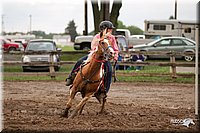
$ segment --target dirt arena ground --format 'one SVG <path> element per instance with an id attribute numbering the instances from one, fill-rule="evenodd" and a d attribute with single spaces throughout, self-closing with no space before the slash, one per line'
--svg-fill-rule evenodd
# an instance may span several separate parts
<path id="1" fill-rule="evenodd" d="M 73 119 L 69 119 L 61 117 L 60 116 L 66 105 L 67 99 L 69 95 L 69 87 L 66 87 L 64 82 L 45 81 L 41 82 L 32 81 L 22 82 L 12 82 L 4 81 L 3 90 L 3 115 L 4 119 L 3 123 L 5 132 L 10 130 L 15 131 L 55 131 L 182 131 L 197 131 L 198 127 L 197 121 L 195 120 L 194 109 L 194 84 L 178 84 L 172 83 L 168 84 L 154 83 L 125 83 L 123 82 L 113 83 L 108 95 L 106 107 L 107 113 L 105 114 L 96 114 L 100 109 L 100 105 L 95 98 L 91 98 L 84 108 L 82 115 L 77 116 Z M 181 121 L 186 118 L 192 118 L 196 124 L 186 127 L 174 121 L 178 120 Z M 74 103 L 75 104 L 79 102 L 81 98 L 80 94 L 77 94 Z"/>

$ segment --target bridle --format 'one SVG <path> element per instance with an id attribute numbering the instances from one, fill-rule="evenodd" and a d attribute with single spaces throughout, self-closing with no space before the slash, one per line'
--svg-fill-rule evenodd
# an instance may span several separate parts
<path id="1" fill-rule="evenodd" d="M 104 37 L 104 39 L 99 41 L 99 45 L 103 50 L 103 55 L 101 60 L 100 60 L 96 58 L 95 57 L 94 55 L 93 59 L 94 61 L 102 64 L 103 69 L 104 68 L 104 64 L 103 63 L 113 58 L 112 54 L 108 52 L 109 49 L 113 50 L 114 53 L 114 50 L 113 49 L 109 44 L 108 40 L 106 40 L 108 44 L 108 45 L 107 47 L 103 47 L 105 46 L 104 43 L 106 42 L 102 41 L 106 39 Z M 90 83 L 95 83 L 99 82 L 103 80 L 105 72 L 104 74 L 103 72 L 103 75 L 100 79 L 96 80 L 91 80 L 91 79 L 94 75 L 96 72 L 97 71 L 93 71 L 93 73 L 89 76 L 91 77 L 87 78 L 83 75 L 82 71 L 82 67 L 83 67 L 81 64 L 80 69 L 80 74 L 82 78 L 82 80 L 83 80 L 85 84 Z"/>
<path id="2" fill-rule="evenodd" d="M 107 38 L 103 38 L 105 39 L 99 41 L 99 45 L 103 50 L 103 60 L 107 61 L 112 59 L 113 58 L 112 53 L 111 54 L 109 50 L 108 52 L 109 49 L 113 51 L 114 52 L 113 48 L 112 47 L 111 45 L 110 47 L 109 40 Z M 107 43 L 109 45 L 107 47 L 103 47 L 106 46 L 103 44 Z"/>

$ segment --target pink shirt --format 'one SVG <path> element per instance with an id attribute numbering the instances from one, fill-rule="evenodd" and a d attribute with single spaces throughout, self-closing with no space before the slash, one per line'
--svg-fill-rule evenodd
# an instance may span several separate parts
<path id="1" fill-rule="evenodd" d="M 118 52 L 119 54 L 118 46 L 116 42 L 115 37 L 113 35 L 109 35 L 111 36 L 108 36 L 108 38 L 111 43 L 111 45 L 113 49 L 115 52 L 114 60 L 117 60 L 118 58 Z M 96 34 L 93 39 L 91 43 L 91 52 L 93 52 L 99 43 L 100 38 L 100 34 Z"/>

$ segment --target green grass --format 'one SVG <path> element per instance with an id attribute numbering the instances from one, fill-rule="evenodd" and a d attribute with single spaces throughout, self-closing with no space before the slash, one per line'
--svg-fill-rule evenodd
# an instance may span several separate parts
<path id="1" fill-rule="evenodd" d="M 139 76 L 117 76 L 117 77 L 120 81 L 127 82 L 155 82 L 166 83 L 170 82 L 170 83 L 174 82 L 179 83 L 194 83 L 194 77 L 192 78 L 184 78 L 178 77 L 177 79 L 173 79 L 170 77 L 165 76 L 161 77 L 155 76 L 148 77 L 150 76 L 143 76 L 137 75 Z M 170 68 L 170 67 L 151 66 L 145 66 L 141 71 L 135 72 L 134 68 L 131 69 L 133 70 L 119 70 L 116 72 L 121 73 L 130 73 L 152 74 L 150 73 L 157 74 L 169 74 Z M 25 81 L 29 80 L 36 81 L 40 81 L 53 80 L 49 77 L 51 76 L 43 76 L 45 75 L 39 76 L 17 76 L 13 75 L 11 76 L 3 76 L 3 80 L 12 81 Z M 66 75 L 61 75 L 57 76 L 55 80 L 60 81 L 64 81 L 67 76 L 67 73 L 69 73 L 73 67 L 73 65 L 62 65 L 60 70 L 58 71 L 61 72 L 66 72 Z M 62 55 L 61 56 L 61 60 L 64 61 L 77 61 L 77 60 L 87 54 L 64 54 Z M 20 66 L 4 66 L 2 70 L 4 72 L 22 72 L 22 67 Z M 73 47 L 71 46 L 64 46 L 66 47 L 62 47 L 62 51 L 74 51 Z M 151 60 L 157 62 L 162 62 L 159 60 Z M 168 61 L 170 60 L 165 60 Z"/>
<path id="2" fill-rule="evenodd" d="M 117 75 L 117 79 L 118 78 L 120 82 L 151 82 L 157 83 L 155 82 L 164 83 L 189 83 L 193 84 L 194 82 L 194 77 L 190 78 L 185 78 L 179 77 L 175 79 L 171 79 L 173 78 L 169 76 L 157 77 L 159 76 L 139 76 L 141 75 L 135 76 L 123 76 Z M 146 67 L 142 70 L 137 72 L 134 71 L 136 70 L 128 70 L 122 71 L 124 70 L 118 70 L 117 73 L 122 73 L 120 72 L 127 73 L 137 73 L 135 74 L 141 73 L 148 74 L 155 73 L 153 74 L 159 73 L 157 74 L 164 73 L 166 74 L 169 73 L 169 67 L 147 66 L 148 67 L 144 66 Z M 3 76 L 3 80 L 10 81 L 40 81 L 53 80 L 49 77 L 51 76 L 43 76 L 45 75 L 37 76 L 17 76 L 14 75 L 10 76 Z M 73 66 L 74 65 L 63 65 L 59 71 L 60 72 L 66 72 L 66 75 L 62 75 L 56 76 L 56 81 L 64 81 L 67 76 L 67 72 L 68 74 L 71 70 Z M 10 66 L 8 67 L 4 67 L 3 71 L 6 72 L 22 72 L 22 68 L 19 66 Z"/>
<path id="3" fill-rule="evenodd" d="M 4 66 L 2 69 L 3 72 L 23 72 L 22 67 L 20 66 Z"/>
<path id="4" fill-rule="evenodd" d="M 166 67 L 154 66 L 145 66 L 145 68 L 144 66 L 142 70 L 137 72 L 138 73 L 169 73 L 170 71 L 169 72 L 170 68 L 169 70 L 170 67 Z M 118 70 L 121 72 L 127 73 L 131 73 L 135 72 L 135 70 L 133 66 L 132 65 L 131 70 L 124 70 L 126 71 L 122 70 Z"/>
<path id="5" fill-rule="evenodd" d="M 126 77 L 121 76 L 116 77 L 120 80 L 118 81 L 129 82 L 149 82 L 153 83 L 151 82 L 157 83 L 155 82 L 160 83 L 175 83 L 173 82 L 178 83 L 194 83 L 194 78 L 179 78 L 173 79 L 170 77 L 156 77 L 150 76 L 152 77 L 140 76 L 128 76 L 130 77 L 126 76 Z"/>
<path id="6" fill-rule="evenodd" d="M 76 61 L 82 57 L 86 55 L 87 54 L 78 53 L 77 54 L 73 55 L 75 54 L 62 54 L 61 56 L 61 60 L 64 61 Z M 63 52 L 68 51 L 77 51 L 72 47 L 74 46 L 67 46 L 61 47 L 61 45 L 58 45 L 59 48 L 63 48 L 62 49 Z"/>
<path id="7" fill-rule="evenodd" d="M 82 57 L 86 55 L 87 54 L 74 54 L 76 55 L 72 54 L 65 54 L 61 55 L 61 61 L 76 61 Z"/>
<path id="8" fill-rule="evenodd" d="M 62 51 L 75 51 L 74 47 L 72 46 L 66 46 L 62 47 L 62 46 L 58 44 L 58 47 L 62 49 Z"/>

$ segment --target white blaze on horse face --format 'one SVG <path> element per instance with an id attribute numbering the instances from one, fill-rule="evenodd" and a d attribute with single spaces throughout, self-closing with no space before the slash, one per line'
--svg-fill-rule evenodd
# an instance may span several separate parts
<path id="1" fill-rule="evenodd" d="M 104 39 L 104 43 L 105 41 L 108 45 L 108 47 L 110 51 L 110 53 L 112 53 L 113 58 L 114 56 L 114 51 L 112 47 L 110 47 L 109 41 L 106 39 Z"/>
<path id="2" fill-rule="evenodd" d="M 110 47 L 108 39 L 104 39 L 104 43 L 105 41 Z"/>

